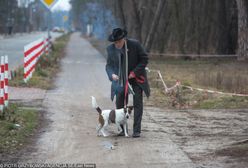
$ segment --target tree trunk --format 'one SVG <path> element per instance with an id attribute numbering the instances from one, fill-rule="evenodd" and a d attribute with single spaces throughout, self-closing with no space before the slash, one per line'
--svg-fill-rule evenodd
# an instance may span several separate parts
<path id="1" fill-rule="evenodd" d="M 145 47 L 148 52 L 151 49 L 153 40 L 154 39 L 154 35 L 156 31 L 161 14 L 163 11 L 164 6 L 166 2 L 166 0 L 159 0 L 157 7 L 156 12 L 154 16 L 154 18 L 150 29 L 145 42 Z"/>
<path id="2" fill-rule="evenodd" d="M 217 44 L 217 50 L 216 48 L 217 54 L 229 54 L 227 53 L 228 47 L 228 33 L 227 18 L 226 0 L 218 0 L 217 2 L 218 7 L 217 7 L 219 12 L 218 13 L 218 27 L 217 31 L 219 36 L 217 40 L 216 38 Z"/>
<path id="3" fill-rule="evenodd" d="M 140 15 L 138 7 L 138 2 L 134 1 L 136 0 L 131 0 L 131 4 L 133 9 L 134 15 L 133 17 L 134 21 L 134 30 L 136 38 L 138 41 L 142 42 L 141 34 L 142 28 L 140 17 Z"/>
<path id="4" fill-rule="evenodd" d="M 123 8 L 123 0 L 119 0 L 117 1 L 119 12 L 119 17 L 121 21 L 121 25 L 123 29 L 124 27 L 126 30 L 126 21 Z"/>
<path id="5" fill-rule="evenodd" d="M 248 4 L 247 0 L 236 0 L 238 9 L 238 53 L 238 60 L 248 60 Z"/>

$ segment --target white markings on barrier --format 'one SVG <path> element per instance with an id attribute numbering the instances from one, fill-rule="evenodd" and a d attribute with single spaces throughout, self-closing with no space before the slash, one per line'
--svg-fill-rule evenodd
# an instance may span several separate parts
<path id="1" fill-rule="evenodd" d="M 36 63 L 37 63 L 39 57 L 43 54 L 44 48 L 44 39 L 42 38 L 40 39 L 35 41 L 25 46 L 24 47 L 24 81 L 27 82 L 32 76 L 33 71 L 34 73 Z"/>
<path id="2" fill-rule="evenodd" d="M 9 98 L 8 89 L 9 74 L 8 69 L 9 69 L 8 66 L 8 57 L 9 56 L 5 55 L 4 60 L 5 65 L 4 70 L 4 104 L 6 108 L 8 105 L 8 101 L 9 99 L 8 96 Z"/>
<path id="3" fill-rule="evenodd" d="M 4 105 L 4 56 L 1 56 L 1 63 L 0 67 L 1 65 L 0 76 L 0 111 L 3 111 Z"/>
<path id="4" fill-rule="evenodd" d="M 51 38 L 49 37 L 45 39 L 44 49 L 45 48 L 44 50 L 46 55 L 49 55 L 51 47 L 51 40 L 50 42 Z"/>
<path id="5" fill-rule="evenodd" d="M 44 53 L 49 54 L 49 51 L 51 46 L 50 42 L 50 38 L 45 38 L 47 39 L 41 38 L 25 46 L 24 47 L 24 82 L 27 83 L 27 82 L 32 76 L 35 70 L 36 64 L 37 64 L 39 59 Z"/>
<path id="6" fill-rule="evenodd" d="M 2 111 L 5 109 L 3 108 L 8 106 L 9 95 L 8 94 L 8 79 L 9 75 L 8 70 L 8 57 L 6 54 L 5 56 L 1 56 L 0 61 L 0 112 L 4 112 Z"/>

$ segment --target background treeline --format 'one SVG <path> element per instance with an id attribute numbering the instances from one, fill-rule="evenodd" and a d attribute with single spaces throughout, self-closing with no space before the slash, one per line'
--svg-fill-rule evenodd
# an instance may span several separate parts
<path id="1" fill-rule="evenodd" d="M 47 14 L 46 10 L 39 0 L 32 1 L 24 0 L 16 1 L 18 0 L 1 0 L 0 3 L 0 33 L 3 34 L 7 34 L 10 27 L 12 28 L 12 33 L 21 32 L 29 32 L 39 30 L 45 30 L 47 27 Z"/>
<path id="2" fill-rule="evenodd" d="M 63 18 L 65 17 L 63 16 L 68 16 L 68 11 L 53 11 L 50 16 L 48 11 L 45 7 L 41 2 L 40 0 L 0 0 L 0 34 L 5 34 L 19 33 L 37 31 L 46 31 L 48 28 L 48 22 L 50 22 L 51 28 L 51 29 L 56 26 L 61 28 L 66 27 L 67 29 L 69 22 L 68 24 L 69 20 L 65 22 Z M 11 27 L 11 33 L 9 31 Z"/>
<path id="3" fill-rule="evenodd" d="M 93 24 L 94 29 L 101 29 L 101 36 L 97 33 L 95 34 L 97 37 L 107 37 L 113 27 L 120 26 L 127 29 L 129 37 L 135 38 L 141 41 L 149 52 L 169 53 L 192 54 L 238 54 L 240 60 L 248 59 L 248 1 L 246 0 L 71 0 L 72 8 L 71 12 L 74 24 L 79 30 L 86 31 L 86 24 Z M 87 17 L 85 13 L 86 9 L 89 12 Z M 98 6 L 97 10 L 92 8 Z"/>

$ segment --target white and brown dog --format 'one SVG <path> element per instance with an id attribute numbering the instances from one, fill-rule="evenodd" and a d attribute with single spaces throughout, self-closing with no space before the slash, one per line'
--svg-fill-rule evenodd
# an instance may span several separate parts
<path id="1" fill-rule="evenodd" d="M 125 136 L 128 137 L 127 128 L 127 120 L 130 116 L 131 113 L 133 109 L 133 106 L 129 106 L 126 108 L 117 109 L 113 110 L 101 110 L 99 106 L 97 104 L 95 97 L 92 96 L 92 107 L 96 109 L 99 114 L 99 124 L 97 129 L 97 133 L 99 137 L 101 132 L 104 137 L 108 136 L 105 131 L 105 128 L 111 123 L 115 123 L 119 132 L 119 134 L 122 130 L 121 125 L 123 125 L 124 129 Z"/>

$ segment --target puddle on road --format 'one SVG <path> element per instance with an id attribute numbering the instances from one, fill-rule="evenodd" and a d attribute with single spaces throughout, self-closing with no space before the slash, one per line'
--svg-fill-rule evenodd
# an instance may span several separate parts
<path id="1" fill-rule="evenodd" d="M 104 148 L 110 150 L 114 150 L 115 148 L 113 144 L 109 141 L 103 141 L 101 144 Z"/>

